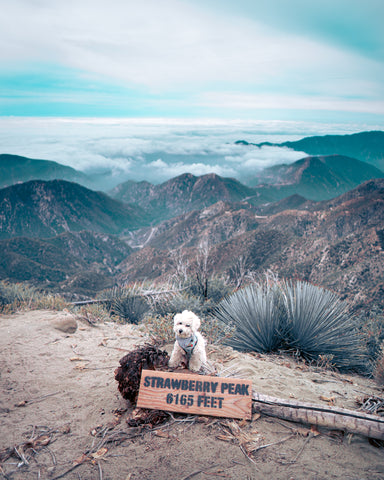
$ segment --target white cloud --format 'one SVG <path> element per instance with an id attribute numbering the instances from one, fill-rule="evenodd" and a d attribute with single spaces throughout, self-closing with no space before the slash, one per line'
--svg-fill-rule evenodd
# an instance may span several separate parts
<path id="1" fill-rule="evenodd" d="M 158 183 L 188 171 L 196 176 L 213 172 L 223 176 L 229 176 L 244 180 L 262 168 L 281 163 L 291 163 L 305 156 L 305 152 L 297 152 L 284 148 L 266 146 L 261 148 L 234 143 L 238 140 L 245 140 L 255 143 L 267 141 L 278 143 L 287 140 L 295 140 L 309 135 L 334 133 L 339 134 L 353 133 L 364 130 L 380 129 L 380 125 L 342 125 L 308 124 L 293 122 L 275 122 L 206 120 L 116 119 L 0 118 L 0 138 L 1 152 L 26 156 L 30 158 L 53 160 L 85 172 L 110 170 L 115 174 L 116 184 L 127 179 L 142 180 Z"/>
<path id="2" fill-rule="evenodd" d="M 219 10 L 211 11 L 196 3 L 173 0 L 109 0 L 70 0 L 59 2 L 44 0 L 35 2 L 16 0 L 9 2 L 0 19 L 0 43 L 6 47 L 1 49 L 0 57 L 3 61 L 46 62 L 56 63 L 94 75 L 99 79 L 112 79 L 124 86 L 145 89 L 152 92 L 200 90 L 219 85 L 254 90 L 261 86 L 291 92 L 302 90 L 321 90 L 321 83 L 331 71 L 332 78 L 357 79 L 366 78 L 372 70 L 376 79 L 383 70 L 360 56 L 315 40 L 262 25 L 255 16 L 252 20 L 237 16 L 230 16 Z M 342 95 L 344 81 L 335 92 Z"/>
<path id="3" fill-rule="evenodd" d="M 263 110 L 273 109 L 274 110 L 316 110 L 369 113 L 383 115 L 384 113 L 384 100 L 356 98 L 344 98 L 336 97 L 303 95 L 265 94 L 244 94 L 211 92 L 202 95 L 200 101 L 202 106 L 209 108 L 222 109 Z"/>
<path id="4" fill-rule="evenodd" d="M 181 162 L 169 163 L 164 162 L 161 158 L 155 161 L 143 166 L 143 173 L 148 177 L 156 178 L 157 180 L 162 182 L 185 173 L 190 173 L 196 176 L 205 175 L 205 174 L 214 173 L 224 177 L 235 177 L 239 172 L 234 168 L 225 165 L 209 164 L 201 163 L 203 162 L 189 164 Z"/>
<path id="5" fill-rule="evenodd" d="M 279 164 L 287 163 L 291 163 L 308 155 L 304 152 L 299 152 L 286 148 L 270 146 L 257 147 L 255 146 L 245 146 L 243 147 L 238 147 L 242 149 L 234 156 L 225 156 L 226 162 L 237 165 L 241 165 L 239 171 L 243 177 L 244 176 L 267 167 Z"/>

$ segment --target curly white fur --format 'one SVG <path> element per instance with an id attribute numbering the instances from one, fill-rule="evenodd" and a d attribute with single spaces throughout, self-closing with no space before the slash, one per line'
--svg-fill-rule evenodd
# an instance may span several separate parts
<path id="1" fill-rule="evenodd" d="M 200 319 L 192 312 L 186 310 L 181 313 L 175 315 L 174 320 L 174 329 L 176 339 L 169 363 L 170 368 L 174 368 L 180 366 L 183 361 L 187 364 L 190 370 L 197 372 L 206 361 L 205 340 L 198 330 L 200 326 Z M 179 344 L 179 340 L 187 339 L 192 338 L 197 340 L 190 357 L 186 352 Z"/>

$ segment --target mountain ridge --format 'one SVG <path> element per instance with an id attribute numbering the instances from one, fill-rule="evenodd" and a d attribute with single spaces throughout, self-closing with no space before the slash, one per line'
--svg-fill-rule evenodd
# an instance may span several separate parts
<path id="1" fill-rule="evenodd" d="M 222 177 L 216 174 L 209 174 L 198 176 L 186 173 L 157 185 L 145 181 L 137 182 L 128 181 L 119 185 L 109 192 L 113 198 L 139 206 L 147 212 L 155 223 L 161 220 L 169 219 L 187 212 L 206 207 L 219 201 L 234 202 L 248 202 L 255 206 L 278 201 L 295 194 L 300 195 L 309 200 L 320 201 L 335 197 L 372 178 L 379 178 L 384 177 L 384 173 L 375 167 L 359 160 L 339 155 L 331 155 L 318 157 L 306 157 L 288 165 L 284 164 L 267 168 L 259 174 L 256 185 L 252 186 L 246 185 L 233 178 Z"/>
<path id="2" fill-rule="evenodd" d="M 261 186 L 256 185 L 256 188 L 273 187 L 280 189 L 280 196 L 279 200 L 290 195 L 295 194 L 301 195 L 310 200 L 314 200 L 319 201 L 340 195 L 364 182 L 373 178 L 380 178 L 384 177 L 384 172 L 373 166 L 359 160 L 349 157 L 341 155 L 328 155 L 324 156 L 312 156 L 306 157 L 289 164 L 283 164 L 270 167 L 263 170 L 259 175 L 257 180 Z"/>
<path id="3" fill-rule="evenodd" d="M 147 182 L 132 183 L 131 181 L 121 184 L 110 192 L 111 197 L 119 200 L 138 205 L 158 220 L 170 218 L 215 203 L 220 200 L 235 202 L 255 193 L 252 189 L 244 185 L 236 179 L 223 177 L 213 173 L 200 176 L 195 176 L 189 173 L 185 173 L 164 182 L 158 185 L 154 185 Z"/>
<path id="4" fill-rule="evenodd" d="M 239 211 L 223 203 L 209 207 L 213 215 L 205 215 L 203 222 L 200 216 L 204 210 L 183 215 L 166 223 L 165 229 L 161 223 L 144 247 L 132 254 L 119 265 L 119 277 L 122 282 L 132 278 L 158 280 L 172 274 L 173 262 L 170 250 L 183 252 L 185 264 L 193 264 L 201 242 L 210 242 L 210 263 L 216 267 L 210 272 L 230 276 L 236 268 L 236 263 L 241 257 L 248 271 L 272 270 L 284 278 L 299 278 L 336 291 L 345 299 L 349 299 L 356 307 L 376 303 L 381 304 L 384 299 L 384 179 L 373 179 L 335 199 L 307 204 L 302 210 L 285 210 L 267 215 L 258 216 L 258 209 L 251 207 L 242 211 L 244 229 L 234 229 Z"/>
<path id="5" fill-rule="evenodd" d="M 310 155 L 332 155 L 336 154 L 349 156 L 373 165 L 381 170 L 384 170 L 384 131 L 379 130 L 342 135 L 329 135 L 305 137 L 296 141 L 288 141 L 280 143 L 263 142 L 256 144 L 252 144 L 245 141 L 239 141 L 238 143 L 253 145 L 260 147 L 267 146 L 273 146 L 286 147 L 298 151 L 303 151 Z"/>
<path id="6" fill-rule="evenodd" d="M 47 160 L 33 159 L 17 155 L 5 154 L 0 154 L 0 189 L 17 184 L 33 180 L 54 180 L 59 179 L 78 183 L 88 185 L 88 187 L 92 185 L 91 179 L 85 174 L 71 167 L 63 165 L 55 161 Z"/>
<path id="7" fill-rule="evenodd" d="M 133 229 L 146 224 L 145 215 L 139 207 L 132 207 L 112 199 L 102 192 L 96 192 L 76 183 L 59 180 L 43 181 L 34 180 L 11 186 L 0 190 L 0 238 L 4 239 L 19 236 L 47 238 L 68 231 L 92 230 L 96 232 L 115 234 L 121 233 L 127 229 Z"/>

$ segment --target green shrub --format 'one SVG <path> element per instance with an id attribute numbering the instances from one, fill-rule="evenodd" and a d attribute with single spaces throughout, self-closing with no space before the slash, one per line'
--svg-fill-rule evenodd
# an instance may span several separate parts
<path id="1" fill-rule="evenodd" d="M 183 311 L 188 310 L 193 312 L 200 317 L 205 318 L 212 309 L 214 305 L 212 301 L 209 300 L 205 301 L 202 298 L 194 296 L 184 291 L 177 294 L 161 303 L 156 306 L 155 313 L 162 315 L 174 315 Z"/>
<path id="2" fill-rule="evenodd" d="M 34 288 L 22 283 L 9 283 L 2 281 L 0 284 L 0 307 L 3 311 L 7 306 L 8 308 L 13 307 L 17 308 L 17 307 L 27 303 L 31 304 L 36 296 L 36 291 Z"/>
<path id="3" fill-rule="evenodd" d="M 215 345 L 224 343 L 229 341 L 232 337 L 236 329 L 232 326 L 224 324 L 215 317 L 211 315 L 205 318 L 201 325 L 200 329 L 207 342 Z"/>
<path id="4" fill-rule="evenodd" d="M 89 324 L 93 325 L 98 323 L 102 323 L 113 320 L 112 319 L 109 311 L 104 304 L 100 303 L 95 303 L 93 304 L 83 305 L 76 308 L 74 310 L 75 315 L 81 319 L 86 320 Z"/>
<path id="5" fill-rule="evenodd" d="M 149 310 L 149 306 L 145 299 L 139 296 L 128 294 L 128 295 L 117 298 L 114 300 L 112 308 L 112 314 L 117 315 L 122 322 L 137 324 L 142 320 L 144 316 Z"/>
<path id="6" fill-rule="evenodd" d="M 203 301 L 211 301 L 211 303 L 217 303 L 230 293 L 232 292 L 232 287 L 221 277 L 217 276 L 213 276 L 206 279 L 206 283 L 205 288 L 198 282 L 196 278 L 192 278 L 189 284 L 186 285 L 186 292 L 191 295 Z"/>
<path id="7" fill-rule="evenodd" d="M 318 365 L 326 363 L 339 368 L 357 369 L 366 371 L 367 358 L 355 320 L 348 312 L 348 305 L 331 292 L 305 282 L 283 283 L 270 279 L 262 284 L 255 284 L 241 289 L 222 300 L 214 312 L 215 317 L 226 325 L 235 327 L 235 332 L 227 343 L 238 350 L 246 351 L 269 352 L 283 349 L 294 352 L 298 355 Z"/>
<path id="8" fill-rule="evenodd" d="M 288 347 L 296 350 L 306 359 L 316 361 L 323 355 L 332 355 L 332 363 L 339 368 L 362 368 L 366 362 L 366 357 L 356 323 L 350 314 L 348 304 L 342 301 L 332 292 L 306 282 L 300 282 L 292 283 L 286 282 L 283 287 L 285 303 L 287 314 L 287 325 L 285 341 Z"/>
<path id="9" fill-rule="evenodd" d="M 103 291 L 98 295 L 103 301 L 105 308 L 109 311 L 110 315 L 114 315 L 118 317 L 121 322 L 127 323 L 138 324 L 150 310 L 150 300 L 145 293 L 142 284 L 133 284 L 135 285 L 118 286 Z"/>
<path id="10" fill-rule="evenodd" d="M 281 337 L 280 333 L 284 320 L 285 313 L 283 307 L 281 293 L 275 284 L 272 285 L 268 284 L 263 285 L 255 284 L 241 289 L 222 300 L 214 311 L 214 316 L 228 327 L 236 329 L 226 343 L 235 348 L 242 351 L 247 351 L 268 352 L 276 350 L 281 345 Z"/>

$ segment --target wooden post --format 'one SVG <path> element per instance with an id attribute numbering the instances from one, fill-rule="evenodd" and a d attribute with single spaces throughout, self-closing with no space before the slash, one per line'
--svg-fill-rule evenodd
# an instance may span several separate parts
<path id="1" fill-rule="evenodd" d="M 373 415 L 362 412 L 336 407 L 319 405 L 295 401 L 290 399 L 282 399 L 254 392 L 253 397 L 254 403 L 253 407 L 254 411 L 292 421 L 298 422 L 335 429 L 339 429 L 377 439 L 384 440 L 384 417 L 377 415 Z"/>

